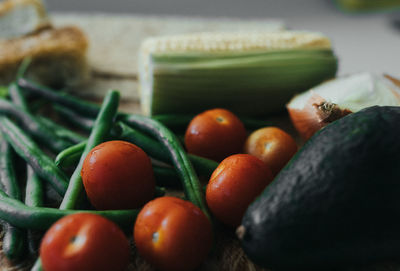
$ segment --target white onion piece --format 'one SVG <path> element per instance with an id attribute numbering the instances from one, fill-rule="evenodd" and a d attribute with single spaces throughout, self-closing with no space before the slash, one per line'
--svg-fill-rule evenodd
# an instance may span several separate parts
<path id="1" fill-rule="evenodd" d="M 317 131 L 328 124 L 352 112 L 356 112 L 364 108 L 375 105 L 386 106 L 400 106 L 400 81 L 392 77 L 367 73 L 356 74 L 331 80 L 321 84 L 301 94 L 297 95 L 286 105 L 291 119 L 295 127 L 303 139 L 307 140 Z"/>

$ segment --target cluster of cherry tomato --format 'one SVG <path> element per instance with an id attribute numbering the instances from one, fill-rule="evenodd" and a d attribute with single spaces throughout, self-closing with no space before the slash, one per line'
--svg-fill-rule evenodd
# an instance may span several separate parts
<path id="1" fill-rule="evenodd" d="M 212 226 L 209 220 L 200 209 L 190 202 L 174 197 L 164 197 L 153 199 L 155 191 L 155 180 L 150 159 L 142 149 L 130 143 L 122 141 L 109 141 L 95 147 L 85 159 L 81 173 L 87 196 L 94 207 L 98 209 L 132 209 L 144 206 L 137 217 L 133 234 L 135 246 L 141 256 L 160 270 L 193 270 L 205 259 L 211 248 L 213 237 Z M 220 222 L 231 227 L 240 225 L 242 217 L 249 204 L 261 193 L 298 149 L 294 139 L 279 128 L 273 127 L 262 128 L 248 135 L 242 121 L 232 113 L 223 109 L 212 109 L 197 115 L 190 123 L 185 134 L 185 145 L 187 152 L 219 161 L 219 165 L 210 178 L 206 191 L 207 204 L 212 213 Z M 88 214 L 78 214 L 65 217 L 52 226 L 43 238 L 40 250 L 41 257 L 44 269 L 48 271 L 57 270 L 124 270 L 129 263 L 130 253 L 129 242 L 124 233 L 112 222 L 100 216 Z"/>
<path id="2" fill-rule="evenodd" d="M 273 179 L 276 174 L 283 168 L 297 150 L 297 144 L 291 136 L 277 127 L 267 127 L 254 131 L 248 137 L 245 127 L 238 117 L 228 110 L 222 109 L 212 109 L 204 112 L 196 116 L 190 123 L 185 134 L 185 145 L 188 152 L 219 161 L 222 161 L 212 175 L 207 186 L 206 195 L 207 204 L 214 216 L 223 223 L 232 227 L 239 226 L 244 213 L 248 206 L 264 189 Z"/>

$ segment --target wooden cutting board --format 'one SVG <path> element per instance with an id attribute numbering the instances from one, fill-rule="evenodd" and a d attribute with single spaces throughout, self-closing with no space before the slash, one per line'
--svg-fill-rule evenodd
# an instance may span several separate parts
<path id="1" fill-rule="evenodd" d="M 83 85 L 72 90 L 77 95 L 95 101 L 100 101 L 109 87 L 120 90 L 122 99 L 121 106 L 122 110 L 133 113 L 140 113 L 140 106 L 137 85 L 137 51 L 142 40 L 148 36 L 196 32 L 233 30 L 238 31 L 250 31 L 265 30 L 278 31 L 284 29 L 284 23 L 277 21 L 264 20 L 249 21 L 222 19 L 216 20 L 210 19 L 175 17 L 121 16 L 98 14 L 53 14 L 52 19 L 57 26 L 66 25 L 77 25 L 85 31 L 90 41 L 90 48 L 88 54 L 89 62 L 93 72 L 91 79 Z M 251 263 L 243 252 L 232 230 L 228 229 L 220 229 L 216 234 L 216 246 L 208 258 L 198 270 L 216 270 L 245 271 L 264 270 Z M 29 270 L 36 257 L 27 257 L 22 263 L 9 263 L 0 250 L 0 270 Z M 270 121 L 295 136 L 298 144 L 302 144 L 289 121 L 288 116 L 284 114 L 270 119 Z M 132 248 L 132 260 L 128 270 L 135 270 L 142 271 L 154 269 L 136 254 Z M 382 264 L 375 266 L 355 269 L 347 267 L 346 271 L 400 270 L 400 265 L 388 264 Z M 180 192 L 169 191 L 170 194 L 180 195 Z"/>

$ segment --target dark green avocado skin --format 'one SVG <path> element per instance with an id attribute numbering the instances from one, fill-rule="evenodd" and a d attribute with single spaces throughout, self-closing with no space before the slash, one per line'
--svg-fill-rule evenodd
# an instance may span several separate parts
<path id="1" fill-rule="evenodd" d="M 313 136 L 279 174 L 270 186 L 250 206 L 244 216 L 242 224 L 245 228 L 245 233 L 241 241 L 242 247 L 251 260 L 260 265 L 275 270 L 328 270 L 345 266 L 354 266 L 390 260 L 400 260 L 400 107 L 382 107 L 374 106 L 349 115 L 330 124 Z"/>

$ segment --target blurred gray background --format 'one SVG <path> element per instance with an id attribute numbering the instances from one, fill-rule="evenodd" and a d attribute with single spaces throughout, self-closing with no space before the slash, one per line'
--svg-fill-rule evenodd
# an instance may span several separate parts
<path id="1" fill-rule="evenodd" d="M 327 0 L 69 0 L 68 0 L 45 0 L 49 10 L 53 12 L 108 13 L 163 15 L 174 15 L 202 17 L 224 18 L 273 19 L 282 20 L 290 29 L 309 30 L 322 32 L 330 37 L 340 60 L 340 74 L 361 71 L 383 72 L 400 76 L 400 11 L 385 11 L 354 14 L 343 12 L 336 7 L 333 1 Z"/>
<path id="2" fill-rule="evenodd" d="M 50 10 L 63 11 L 72 11 L 93 12 L 97 11 L 119 13 L 162 14 L 172 14 L 206 16 L 220 16 L 254 18 L 255 17 L 264 18 L 288 16 L 307 16 L 313 14 L 331 12 L 334 8 L 333 1 L 327 0 L 46 0 Z"/>

